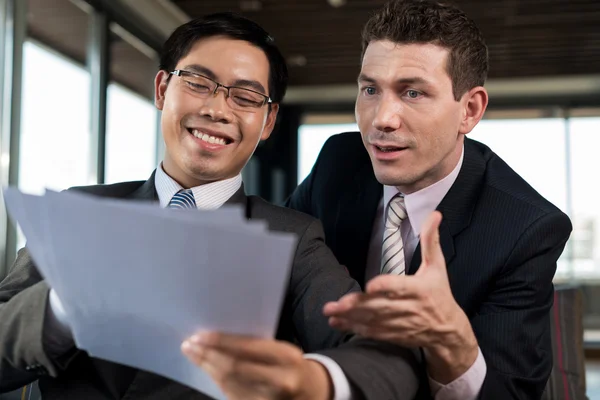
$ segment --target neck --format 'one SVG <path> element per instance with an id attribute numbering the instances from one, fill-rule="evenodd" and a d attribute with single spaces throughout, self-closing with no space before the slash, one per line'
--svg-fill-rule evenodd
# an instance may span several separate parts
<path id="1" fill-rule="evenodd" d="M 162 168 L 166 174 L 179 184 L 183 189 L 188 189 L 219 181 L 230 178 L 231 177 L 227 177 L 220 179 L 203 179 L 195 177 L 185 173 L 175 166 L 173 162 L 166 156 L 161 164 Z"/>

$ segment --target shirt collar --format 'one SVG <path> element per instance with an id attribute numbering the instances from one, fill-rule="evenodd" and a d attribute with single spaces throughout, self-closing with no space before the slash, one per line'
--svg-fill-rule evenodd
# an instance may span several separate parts
<path id="1" fill-rule="evenodd" d="M 241 173 L 237 176 L 227 179 L 191 188 L 198 209 L 203 209 L 207 210 L 219 208 L 228 200 L 240 189 L 242 182 Z M 183 188 L 164 171 L 161 164 L 156 168 L 155 181 L 155 186 L 161 207 L 166 207 L 169 203 L 174 195 Z"/>
<path id="2" fill-rule="evenodd" d="M 418 191 L 404 196 L 406 211 L 413 232 L 416 237 L 419 237 L 422 225 L 426 219 L 437 207 L 453 185 L 460 171 L 464 157 L 464 145 L 463 147 L 460 158 L 456 166 L 451 173 L 441 180 L 429 186 Z M 384 186 L 384 222 L 385 220 L 385 211 L 389 202 L 394 196 L 400 192 L 396 187 L 390 186 Z"/>

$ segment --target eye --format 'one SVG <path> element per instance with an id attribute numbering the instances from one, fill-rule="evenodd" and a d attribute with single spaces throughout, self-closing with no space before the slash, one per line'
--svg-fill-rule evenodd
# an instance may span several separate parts
<path id="1" fill-rule="evenodd" d="M 186 81 L 187 85 L 192 89 L 196 91 L 202 91 L 204 92 L 210 90 L 210 88 L 205 85 L 200 84 L 189 81 Z"/>
<path id="2" fill-rule="evenodd" d="M 232 98 L 235 102 L 241 106 L 255 107 L 259 107 L 261 105 L 261 101 L 259 100 L 248 98 L 246 97 L 236 96 Z"/>
<path id="3" fill-rule="evenodd" d="M 372 96 L 376 94 L 377 92 L 376 88 L 374 87 L 366 87 L 364 90 L 367 95 Z"/>
<path id="4" fill-rule="evenodd" d="M 407 90 L 406 93 L 407 96 L 412 99 L 417 99 L 421 94 L 419 91 L 410 89 L 412 90 Z"/>

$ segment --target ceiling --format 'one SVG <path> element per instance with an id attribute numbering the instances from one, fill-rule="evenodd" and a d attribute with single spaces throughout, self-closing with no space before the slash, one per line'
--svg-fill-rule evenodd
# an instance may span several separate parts
<path id="1" fill-rule="evenodd" d="M 27 0 L 27 36 L 74 61 L 82 67 L 86 65 L 88 54 L 88 40 L 91 21 L 89 13 L 91 10 L 74 5 L 83 3 L 69 0 Z M 148 99 L 154 99 L 153 83 L 158 67 L 157 55 L 142 44 L 115 23 L 110 24 L 109 42 L 110 59 L 109 68 L 109 82 L 116 82 Z"/>
<path id="2" fill-rule="evenodd" d="M 82 5 L 93 2 L 109 8 L 119 4 L 131 10 L 122 17 L 128 21 L 134 17 L 145 23 L 143 31 L 157 33 L 151 45 L 157 48 L 176 27 L 191 18 L 214 12 L 229 11 L 240 13 L 258 22 L 272 34 L 288 61 L 290 72 L 290 88 L 285 101 L 292 103 L 352 103 L 356 94 L 355 80 L 359 70 L 361 28 L 372 12 L 384 4 L 382 0 L 84 0 L 28 0 L 28 36 L 83 65 L 86 61 L 91 7 Z M 600 99 L 600 0 L 455 0 L 457 4 L 479 24 L 489 44 L 491 69 L 487 86 L 491 98 L 517 99 L 562 97 L 573 98 L 579 97 Z M 158 67 L 157 54 L 113 22 L 110 37 L 110 78 L 149 99 L 153 99 L 153 79 Z M 337 8 L 330 5 L 329 1 L 346 2 Z M 126 22 L 127 29 L 133 27 Z"/>
<path id="3" fill-rule="evenodd" d="M 475 20 L 486 38 L 490 52 L 490 78 L 548 77 L 600 73 L 600 0 L 456 0 L 456 4 Z M 199 17 L 208 13 L 226 11 L 238 12 L 258 22 L 273 35 L 290 64 L 290 84 L 294 86 L 354 83 L 358 73 L 360 52 L 360 29 L 373 11 L 383 4 L 383 0 L 337 0 L 345 4 L 337 8 L 332 6 L 326 0 L 172 0 L 170 1 L 190 17 Z"/>

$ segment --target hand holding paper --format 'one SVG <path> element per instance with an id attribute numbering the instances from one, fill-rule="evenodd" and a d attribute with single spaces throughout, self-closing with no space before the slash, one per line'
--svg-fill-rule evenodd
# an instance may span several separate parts
<path id="1" fill-rule="evenodd" d="M 218 398 L 224 398 L 223 393 L 210 377 L 182 354 L 180 348 L 182 341 L 201 329 L 272 339 L 276 328 L 295 246 L 295 239 L 292 235 L 267 232 L 265 224 L 245 221 L 241 208 L 228 207 L 208 212 L 165 210 L 153 205 L 110 199 L 101 199 L 70 192 L 48 192 L 43 196 L 29 196 L 9 187 L 3 192 L 9 214 L 20 223 L 37 266 L 61 300 L 77 346 L 96 357 L 157 373 Z"/>

